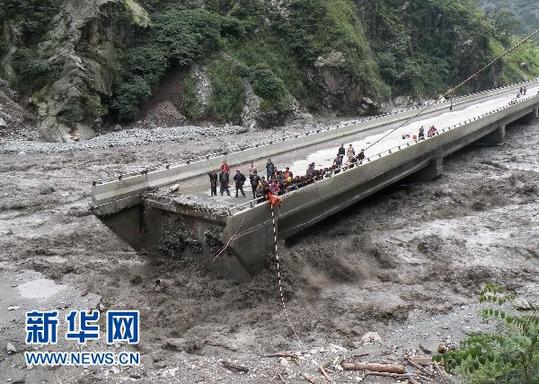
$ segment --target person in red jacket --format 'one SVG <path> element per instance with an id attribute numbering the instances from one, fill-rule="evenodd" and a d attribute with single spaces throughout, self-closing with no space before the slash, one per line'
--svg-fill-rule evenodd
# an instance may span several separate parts
<path id="1" fill-rule="evenodd" d="M 223 160 L 221 167 L 221 171 L 226 173 L 229 174 L 230 172 L 230 167 L 226 161 L 227 160 Z"/>

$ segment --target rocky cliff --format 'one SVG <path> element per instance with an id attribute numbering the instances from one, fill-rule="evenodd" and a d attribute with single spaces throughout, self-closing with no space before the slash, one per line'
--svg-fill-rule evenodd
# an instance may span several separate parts
<path id="1" fill-rule="evenodd" d="M 22 95 L 29 98 L 43 137 L 49 140 L 69 141 L 91 137 L 95 132 L 117 124 L 158 125 L 179 125 L 186 121 L 216 121 L 263 127 L 279 125 L 293 118 L 308 118 L 311 113 L 349 115 L 374 113 L 380 104 L 397 96 L 429 97 L 440 93 L 511 44 L 512 34 L 494 20 L 487 18 L 471 0 L 420 0 L 412 2 L 393 0 L 332 0 L 182 0 L 5 0 L 6 6 L 1 9 L 0 74 Z M 539 75 L 539 56 L 534 47 L 527 47 L 471 84 L 468 91 Z"/>

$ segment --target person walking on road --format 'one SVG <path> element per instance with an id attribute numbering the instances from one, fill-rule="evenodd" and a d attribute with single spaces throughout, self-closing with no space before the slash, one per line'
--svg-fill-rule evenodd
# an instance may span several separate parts
<path id="1" fill-rule="evenodd" d="M 225 191 L 228 197 L 229 195 L 230 197 L 229 184 L 229 173 L 228 173 L 223 170 L 222 169 L 219 175 L 220 189 L 220 193 L 222 197 L 224 193 Z"/>
<path id="2" fill-rule="evenodd" d="M 240 172 L 239 168 L 236 172 L 236 174 L 233 179 L 234 179 L 235 183 L 236 198 L 238 198 L 238 192 L 241 192 L 242 196 L 245 197 L 245 193 L 243 189 L 244 184 L 246 180 L 246 177 Z"/>
<path id="3" fill-rule="evenodd" d="M 217 190 L 218 176 L 216 171 L 214 170 L 213 170 L 208 173 L 210 180 L 211 196 L 217 196 Z"/>

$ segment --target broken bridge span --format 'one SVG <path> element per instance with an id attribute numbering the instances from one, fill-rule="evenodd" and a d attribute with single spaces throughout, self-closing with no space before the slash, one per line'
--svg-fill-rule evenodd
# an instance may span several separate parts
<path id="1" fill-rule="evenodd" d="M 120 175 L 118 179 L 94 183 L 92 190 L 92 212 L 107 226 L 137 251 L 144 250 L 150 254 L 163 254 L 179 258 L 189 258 L 224 276 L 240 280 L 248 279 L 263 268 L 266 256 L 273 250 L 273 232 L 268 202 L 257 204 L 247 199 L 210 198 L 206 172 L 218 168 L 225 158 L 232 167 L 244 167 L 252 161 L 259 166 L 270 156 L 277 165 L 304 164 L 303 160 L 318 153 L 320 162 L 326 161 L 323 154 L 329 150 L 334 154 L 339 143 L 357 142 L 365 143 L 376 134 L 383 134 L 414 118 L 383 145 L 370 148 L 363 163 L 283 195 L 281 205 L 276 212 L 278 237 L 285 239 L 338 212 L 374 193 L 409 176 L 430 179 L 442 173 L 444 158 L 460 149 L 478 141 L 490 145 L 502 142 L 508 125 L 520 119 L 539 117 L 539 82 L 531 81 L 453 99 L 453 111 L 449 112 L 450 101 L 436 103 L 428 111 L 416 117 L 417 111 L 413 109 L 341 124 L 334 127 L 300 136 L 296 135 L 232 153 L 209 156 L 182 164 L 167 164 L 160 168 L 134 174 Z M 409 128 L 436 122 L 439 134 L 423 141 L 405 140 L 396 137 Z M 513 97 L 524 84 L 528 89 L 528 95 L 518 99 Z M 170 185 L 179 185 L 178 191 L 171 190 Z M 214 256 L 226 247 L 226 251 L 217 258 Z"/>

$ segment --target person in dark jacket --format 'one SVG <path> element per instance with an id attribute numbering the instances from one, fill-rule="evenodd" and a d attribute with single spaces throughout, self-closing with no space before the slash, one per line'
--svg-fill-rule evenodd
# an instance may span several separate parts
<path id="1" fill-rule="evenodd" d="M 275 166 L 270 158 L 267 162 L 266 164 L 267 176 L 268 182 L 273 177 L 275 169 Z"/>
<path id="2" fill-rule="evenodd" d="M 315 175 L 315 163 L 311 163 L 307 169 L 306 173 L 306 177 L 309 178 L 313 178 Z"/>
<path id="3" fill-rule="evenodd" d="M 418 133 L 418 140 L 425 140 L 425 131 L 423 126 L 421 126 Z"/>
<path id="4" fill-rule="evenodd" d="M 254 199 L 256 199 L 256 191 L 261 179 L 260 178 L 257 173 L 256 169 L 255 169 L 250 177 L 250 182 L 252 190 L 253 198 Z"/>
<path id="5" fill-rule="evenodd" d="M 229 184 L 229 173 L 226 172 L 222 170 L 221 171 L 219 175 L 220 189 L 220 193 L 222 197 L 224 193 L 225 191 L 228 197 L 229 195 L 230 197 Z"/>
<path id="6" fill-rule="evenodd" d="M 236 199 L 238 196 L 238 192 L 241 192 L 242 196 L 245 197 L 245 193 L 243 189 L 244 184 L 246 180 L 246 177 L 240 172 L 239 168 L 236 172 L 235 176 L 233 178 L 235 182 Z"/>
<path id="7" fill-rule="evenodd" d="M 333 165 L 336 169 L 340 169 L 342 167 L 343 163 L 343 156 L 339 155 L 338 155 L 334 161 Z"/>
<path id="8" fill-rule="evenodd" d="M 362 164 L 362 163 L 365 158 L 365 150 L 363 149 L 361 149 L 356 158 L 357 158 L 357 160 L 358 164 Z"/>
<path id="9" fill-rule="evenodd" d="M 208 173 L 210 180 L 211 196 L 217 196 L 217 190 L 218 176 L 216 171 L 214 170 Z"/>
<path id="10" fill-rule="evenodd" d="M 346 153 L 346 151 L 344 147 L 344 144 L 343 144 L 339 147 L 337 156 L 341 156 L 344 157 Z"/>

